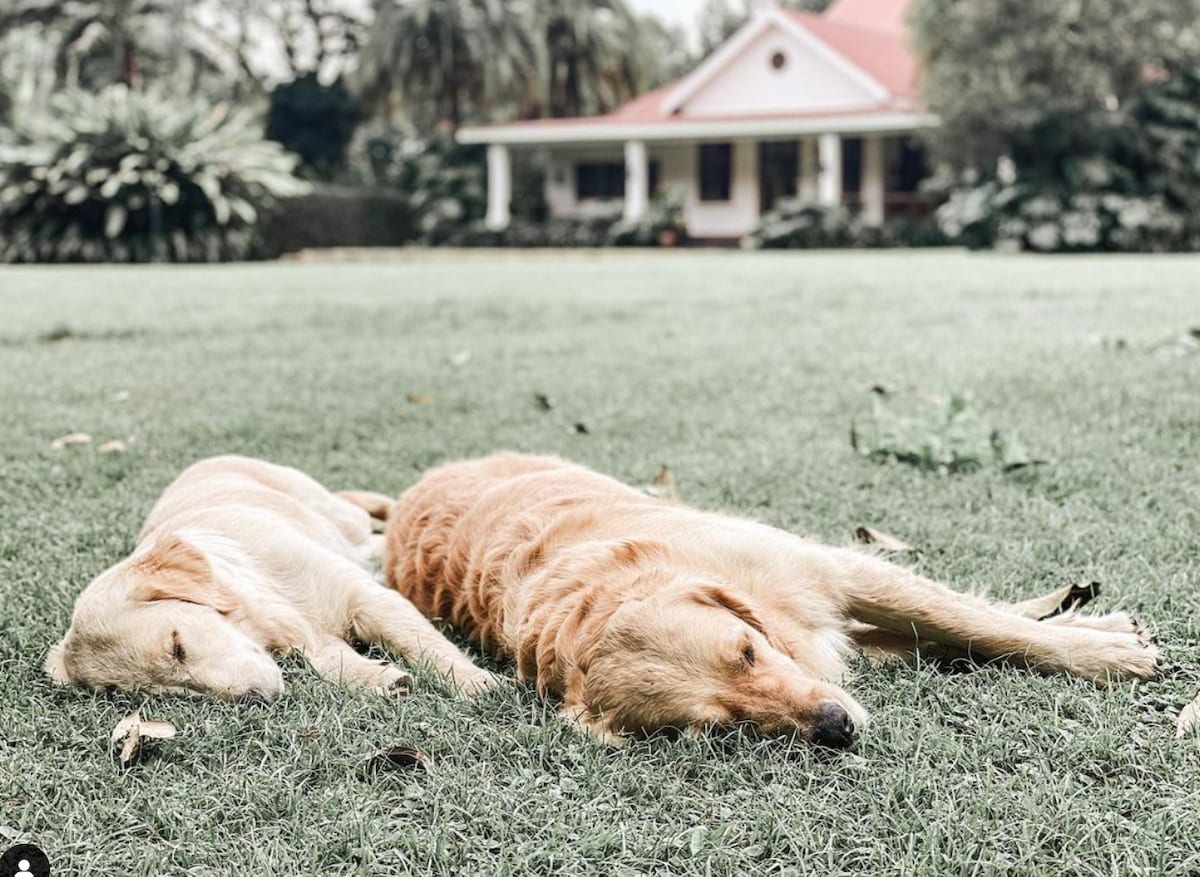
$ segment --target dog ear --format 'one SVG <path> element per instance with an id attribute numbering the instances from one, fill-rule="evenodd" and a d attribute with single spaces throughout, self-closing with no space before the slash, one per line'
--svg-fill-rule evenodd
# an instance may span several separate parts
<path id="1" fill-rule="evenodd" d="M 65 656 L 66 648 L 64 639 L 52 645 L 47 654 L 43 665 L 43 669 L 55 684 L 64 685 L 68 684 L 72 681 L 66 666 Z"/>
<path id="2" fill-rule="evenodd" d="M 134 599 L 146 602 L 165 600 L 176 600 L 210 607 L 223 614 L 229 614 L 237 608 L 238 600 L 234 592 L 215 577 L 211 566 L 202 552 L 176 535 L 170 534 L 158 538 L 152 548 L 138 559 L 133 568 L 138 578 L 133 591 Z"/>
<path id="3" fill-rule="evenodd" d="M 695 598 L 701 604 L 723 609 L 730 612 L 753 629 L 765 637 L 772 647 L 789 655 L 789 650 L 769 630 L 753 607 L 738 595 L 726 588 L 719 586 L 704 586 L 696 591 Z"/>

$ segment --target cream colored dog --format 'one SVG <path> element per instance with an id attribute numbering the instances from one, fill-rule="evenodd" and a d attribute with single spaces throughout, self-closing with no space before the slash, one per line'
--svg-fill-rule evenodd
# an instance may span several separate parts
<path id="1" fill-rule="evenodd" d="M 412 681 L 409 673 L 390 663 L 367 659 L 348 644 L 348 639 L 384 645 L 411 661 L 426 662 L 468 693 L 490 685 L 499 678 L 477 667 L 398 594 L 378 585 L 364 566 L 371 554 L 372 528 L 369 516 L 359 507 L 331 493 L 299 471 L 253 459 L 229 456 L 205 459 L 188 468 L 166 489 L 143 527 L 134 553 L 99 576 L 79 595 L 68 634 L 49 651 L 45 667 L 55 681 L 101 689 L 111 687 L 173 693 L 202 693 L 230 699 L 271 702 L 283 692 L 285 682 L 273 656 L 298 650 L 323 678 L 393 696 L 408 693 Z M 372 498 L 359 494 L 356 503 L 370 506 Z"/>
<path id="2" fill-rule="evenodd" d="M 505 454 L 434 469 L 399 499 L 388 515 L 385 571 L 388 582 L 429 616 L 444 618 L 500 658 L 515 660 L 518 673 L 544 695 L 561 698 L 565 717 L 607 742 L 618 743 L 624 733 L 673 728 L 689 731 L 751 722 L 766 733 L 799 734 L 820 745 L 847 746 L 868 716 L 841 686 L 852 637 L 874 647 L 936 642 L 985 658 L 1007 657 L 1049 672 L 1071 673 L 1096 682 L 1155 674 L 1159 653 L 1127 615 L 1086 616 L 1071 612 L 1043 622 L 1023 616 L 1035 607 L 1001 607 L 947 588 L 870 554 L 816 544 L 769 526 L 659 501 L 582 467 L 550 458 Z"/>

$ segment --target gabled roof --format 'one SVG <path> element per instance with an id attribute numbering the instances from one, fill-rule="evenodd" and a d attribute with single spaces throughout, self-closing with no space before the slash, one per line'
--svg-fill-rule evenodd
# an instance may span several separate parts
<path id="1" fill-rule="evenodd" d="M 934 120 L 923 112 L 918 99 L 916 58 L 909 47 L 906 20 L 911 0 L 837 0 L 822 15 L 768 6 L 688 75 L 638 97 L 608 113 L 592 117 L 538 120 L 464 129 L 459 134 L 463 142 L 535 142 L 539 131 L 549 135 L 547 141 L 602 140 L 601 131 L 613 137 L 628 129 L 628 136 L 668 139 L 674 130 L 682 137 L 723 125 L 748 137 L 761 129 L 778 133 L 794 118 L 797 130 L 810 131 L 826 126 L 834 130 L 855 131 L 897 129 L 933 124 Z M 755 113 L 719 112 L 688 112 L 688 100 L 725 71 L 757 37 L 773 27 L 785 31 L 830 63 L 831 69 L 859 84 L 864 97 L 857 105 L 814 111 Z"/>

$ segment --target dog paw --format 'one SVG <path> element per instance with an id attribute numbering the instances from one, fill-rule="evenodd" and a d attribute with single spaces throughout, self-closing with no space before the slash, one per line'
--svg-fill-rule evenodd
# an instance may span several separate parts
<path id="1" fill-rule="evenodd" d="M 1121 611 L 1097 615 L 1080 613 L 1076 611 L 1069 611 L 1059 615 L 1045 619 L 1041 623 L 1065 627 L 1114 633 L 1135 634 L 1142 634 L 1143 630 L 1137 621 L 1127 613 Z"/>
<path id="2" fill-rule="evenodd" d="M 1163 656 L 1149 635 L 1125 615 L 1129 628 L 1119 631 L 1080 629 L 1067 642 L 1069 672 L 1101 684 L 1116 680 L 1137 678 L 1148 679 L 1158 674 Z"/>
<path id="3" fill-rule="evenodd" d="M 411 674 L 393 665 L 385 663 L 380 666 L 380 671 L 370 680 L 367 687 L 370 692 L 384 697 L 402 697 L 411 694 L 414 687 L 414 681 Z"/>

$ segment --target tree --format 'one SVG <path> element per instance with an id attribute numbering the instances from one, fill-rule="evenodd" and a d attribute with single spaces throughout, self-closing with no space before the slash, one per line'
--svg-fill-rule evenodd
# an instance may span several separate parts
<path id="1" fill-rule="evenodd" d="M 485 0 L 375 0 L 375 20 L 360 57 L 354 83 L 365 100 L 379 108 L 398 109 L 426 132 L 443 123 L 455 128 L 468 120 L 515 114 L 535 89 L 537 58 L 532 32 L 532 8 L 525 2 Z"/>
<path id="2" fill-rule="evenodd" d="M 266 138 L 277 142 L 301 158 L 303 175 L 326 180 L 332 180 L 345 165 L 347 148 L 362 117 L 360 108 L 347 92 L 340 80 L 328 86 L 320 84 L 315 73 L 307 73 L 274 89 L 271 93 L 265 133 Z"/>
<path id="3" fill-rule="evenodd" d="M 605 111 L 633 97 L 641 83 L 637 45 L 638 24 L 623 0 L 544 0 L 538 7 L 538 27 L 541 39 L 542 97 L 545 114 L 552 117 L 579 116 Z"/>
<path id="4" fill-rule="evenodd" d="M 999 242 L 1041 250 L 1179 248 L 1197 239 L 1200 210 L 1200 172 L 1195 159 L 1200 141 L 1200 29 L 1200 0 L 1146 0 L 1133 5 L 1120 0 L 1074 0 L 1052 4 L 1029 4 L 1016 0 L 923 0 L 916 14 L 916 37 L 923 64 L 922 88 L 926 104 L 942 121 L 926 136 L 952 187 L 951 199 L 939 213 L 945 231 L 970 243 L 986 246 Z"/>

